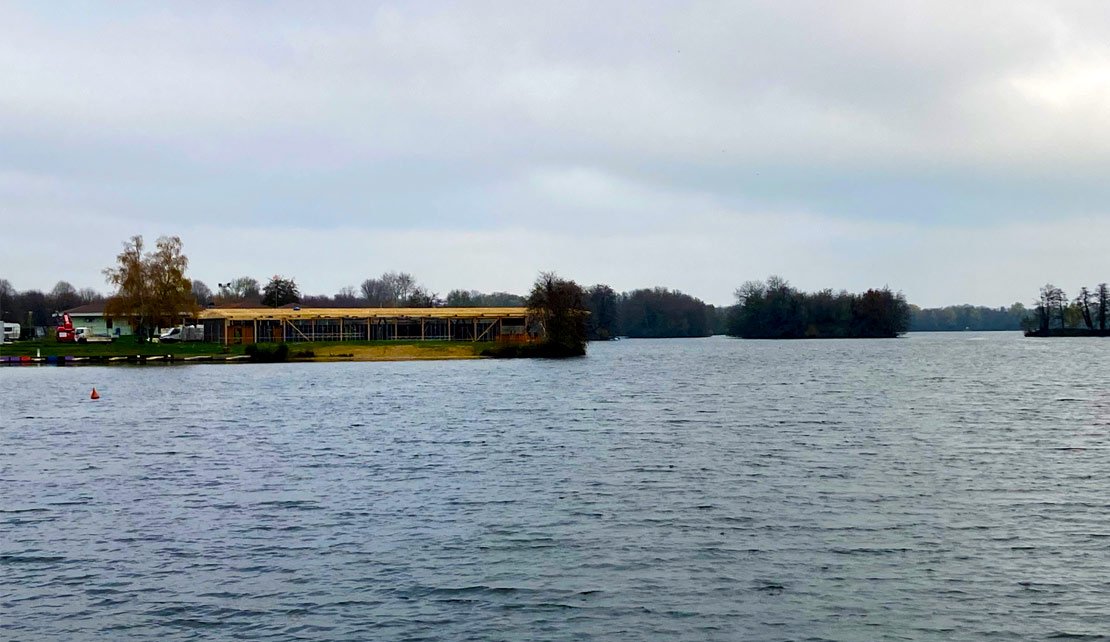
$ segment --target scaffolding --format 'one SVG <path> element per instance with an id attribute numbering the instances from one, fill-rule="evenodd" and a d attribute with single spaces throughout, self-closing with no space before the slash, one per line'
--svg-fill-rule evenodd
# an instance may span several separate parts
<path id="1" fill-rule="evenodd" d="M 241 344 L 275 342 L 418 341 L 456 341 L 525 342 L 535 338 L 536 332 L 529 332 L 530 323 L 526 307 L 491 308 L 286 308 L 209 308 L 198 314 L 205 331 L 205 340 L 226 344 Z"/>

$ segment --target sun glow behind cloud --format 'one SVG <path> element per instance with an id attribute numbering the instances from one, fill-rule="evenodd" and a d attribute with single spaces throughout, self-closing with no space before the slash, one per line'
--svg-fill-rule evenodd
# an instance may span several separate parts
<path id="1" fill-rule="evenodd" d="M 1082 59 L 1069 59 L 1054 65 L 1049 69 L 1013 79 L 1014 87 L 1030 100 L 1035 100 L 1061 112 L 1105 111 L 1110 104 L 1110 52 L 1096 52 Z"/>

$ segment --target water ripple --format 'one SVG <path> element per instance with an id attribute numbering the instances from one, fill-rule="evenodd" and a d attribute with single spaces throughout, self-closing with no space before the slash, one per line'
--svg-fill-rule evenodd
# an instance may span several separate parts
<path id="1" fill-rule="evenodd" d="M 1106 481 L 1110 476 L 1110 343 L 1080 340 L 1035 341 L 999 334 L 913 335 L 898 341 L 751 342 L 720 339 L 617 342 L 592 346 L 589 358 L 569 361 L 283 364 L 248 367 L 4 369 L 0 396 L 0 639 L 25 640 L 661 640 L 948 640 L 1104 639 L 1110 601 Z M 92 385 L 102 393 L 98 403 L 86 399 Z"/>

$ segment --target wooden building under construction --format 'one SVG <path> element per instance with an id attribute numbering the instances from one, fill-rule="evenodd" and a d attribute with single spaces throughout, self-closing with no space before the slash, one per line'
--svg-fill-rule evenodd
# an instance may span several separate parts
<path id="1" fill-rule="evenodd" d="M 233 344 L 276 342 L 426 340 L 524 342 L 536 337 L 530 330 L 526 307 L 487 308 L 314 308 L 289 306 L 280 308 L 207 308 L 197 316 L 204 329 L 205 341 Z"/>

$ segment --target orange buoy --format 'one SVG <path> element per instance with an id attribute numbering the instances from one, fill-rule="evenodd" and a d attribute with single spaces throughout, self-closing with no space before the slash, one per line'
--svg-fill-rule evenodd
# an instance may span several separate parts
<path id="1" fill-rule="evenodd" d="M 99 393 L 97 391 L 94 386 L 91 393 L 90 398 L 90 399 L 95 400 L 99 399 L 100 397 Z"/>

